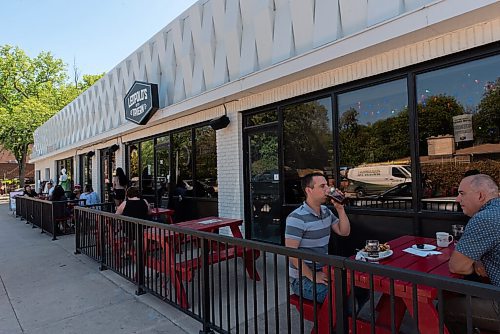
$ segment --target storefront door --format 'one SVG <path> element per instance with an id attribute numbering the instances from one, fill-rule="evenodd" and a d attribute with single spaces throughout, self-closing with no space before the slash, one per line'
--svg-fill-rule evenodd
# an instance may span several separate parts
<path id="1" fill-rule="evenodd" d="M 113 173 L 115 169 L 115 153 L 108 149 L 100 151 L 101 157 L 100 161 L 101 163 L 100 169 L 101 171 L 101 196 L 102 202 L 111 202 L 113 199 L 112 192 L 111 187 L 112 189 L 112 183 Z"/>
<path id="2" fill-rule="evenodd" d="M 247 152 L 248 174 L 248 182 L 249 196 L 247 198 L 250 204 L 246 206 L 247 214 L 250 218 L 250 232 L 251 239 L 280 244 L 281 242 L 281 225 L 280 221 L 281 209 L 281 200 L 279 188 L 280 182 L 278 159 L 278 142 L 277 129 L 273 127 L 248 133 L 246 138 L 248 150 Z"/>

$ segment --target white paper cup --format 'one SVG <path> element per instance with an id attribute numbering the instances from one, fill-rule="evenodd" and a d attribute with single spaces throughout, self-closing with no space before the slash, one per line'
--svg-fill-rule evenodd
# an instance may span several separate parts
<path id="1" fill-rule="evenodd" d="M 436 234 L 437 246 L 440 247 L 448 247 L 450 243 L 454 240 L 453 236 L 446 232 L 437 232 Z"/>

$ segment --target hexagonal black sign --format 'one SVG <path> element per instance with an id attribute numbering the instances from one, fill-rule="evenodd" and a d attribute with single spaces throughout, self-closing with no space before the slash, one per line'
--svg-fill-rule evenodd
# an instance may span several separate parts
<path id="1" fill-rule="evenodd" d="M 125 115 L 126 119 L 137 124 L 142 125 L 146 124 L 147 122 L 159 107 L 158 92 L 158 85 L 144 82 L 136 81 L 127 93 L 124 99 Z"/>

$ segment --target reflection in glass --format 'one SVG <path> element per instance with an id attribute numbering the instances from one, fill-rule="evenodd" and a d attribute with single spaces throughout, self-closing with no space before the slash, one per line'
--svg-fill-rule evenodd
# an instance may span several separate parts
<path id="1" fill-rule="evenodd" d="M 161 137 L 156 139 L 156 165 L 157 175 L 155 184 L 156 188 L 156 194 L 155 198 L 157 207 L 167 208 L 168 204 L 168 198 L 169 194 L 168 190 L 169 178 L 169 136 Z"/>
<path id="2" fill-rule="evenodd" d="M 500 108 L 500 79 L 499 72 L 491 70 L 500 68 L 500 55 L 489 57 L 421 74 L 416 77 L 420 164 L 421 164 L 423 195 L 422 206 L 423 210 L 456 211 L 462 210 L 454 201 L 460 181 L 467 171 L 474 170 L 490 175 L 499 183 L 500 158 Z"/>
<path id="3" fill-rule="evenodd" d="M 91 157 L 86 154 L 84 154 L 80 156 L 82 162 L 81 163 L 82 168 L 81 175 L 81 184 L 83 188 L 84 186 L 88 184 L 92 185 L 92 157 Z"/>
<path id="4" fill-rule="evenodd" d="M 131 184 L 132 185 L 130 186 L 139 187 L 139 158 L 138 147 L 134 144 L 129 146 L 129 169 L 128 173 Z"/>
<path id="5" fill-rule="evenodd" d="M 250 115 L 245 118 L 246 120 L 246 126 L 250 126 L 261 125 L 273 122 L 277 122 L 278 118 L 277 110 L 269 110 L 271 111 L 259 112 L 258 114 Z"/>
<path id="6" fill-rule="evenodd" d="M 142 197 L 150 203 L 155 203 L 155 190 L 156 188 L 153 182 L 154 174 L 154 145 L 153 140 L 149 140 L 140 143 L 140 167 L 139 169 L 141 173 L 140 176 L 141 191 Z"/>
<path id="7" fill-rule="evenodd" d="M 216 140 L 215 130 L 208 126 L 195 129 L 196 157 L 195 171 L 196 179 L 194 186 L 195 196 L 200 197 L 217 197 L 218 193 L 217 177 Z"/>
<path id="8" fill-rule="evenodd" d="M 104 202 L 108 202 L 112 201 L 113 197 L 112 192 L 112 182 L 113 174 L 116 168 L 115 157 L 115 152 L 108 150 L 101 150 L 100 155 L 101 153 L 101 169 L 102 173 L 101 178 L 101 198 Z"/>
<path id="9" fill-rule="evenodd" d="M 281 242 L 280 224 L 281 205 L 279 193 L 278 149 L 278 139 L 275 132 L 259 132 L 251 134 L 248 138 L 249 148 L 249 160 L 251 199 L 251 213 L 252 221 L 251 226 L 253 239 L 277 243 Z"/>
<path id="10" fill-rule="evenodd" d="M 192 170 L 192 130 L 187 130 L 172 135 L 173 144 L 173 158 L 172 165 L 175 179 L 171 181 L 174 185 L 187 189 L 186 190 L 187 195 L 192 196 L 193 192 L 192 177 L 193 179 Z"/>
<path id="11" fill-rule="evenodd" d="M 327 178 L 332 179 L 333 153 L 332 112 L 330 97 L 288 106 L 283 108 L 283 131 L 285 194 L 285 202 L 289 204 L 295 204 L 304 201 L 304 196 L 300 184 L 300 178 L 309 173 L 315 171 L 320 171 L 324 172 Z"/>
<path id="12" fill-rule="evenodd" d="M 362 206 L 394 208 L 404 209 L 411 208 L 411 192 L 405 196 L 392 196 L 401 187 L 407 189 L 411 184 L 410 153 L 408 99 L 406 79 L 401 79 L 338 95 L 339 124 L 341 188 L 348 197 L 364 198 L 370 196 L 368 200 L 356 200 L 351 203 L 356 206 Z M 401 201 L 408 204 L 401 207 L 400 203 Z"/>

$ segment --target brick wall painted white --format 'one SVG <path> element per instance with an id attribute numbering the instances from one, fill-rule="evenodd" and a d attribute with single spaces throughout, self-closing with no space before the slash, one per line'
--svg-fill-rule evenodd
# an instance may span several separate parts
<path id="1" fill-rule="evenodd" d="M 243 218 L 244 214 L 243 191 L 243 164 L 242 139 L 241 129 L 242 123 L 242 114 L 234 110 L 228 110 L 228 116 L 230 120 L 230 124 L 226 129 L 216 130 L 218 187 L 219 192 L 218 203 L 219 216 L 234 218 Z M 228 233 L 228 231 L 221 231 L 221 233 Z"/>

